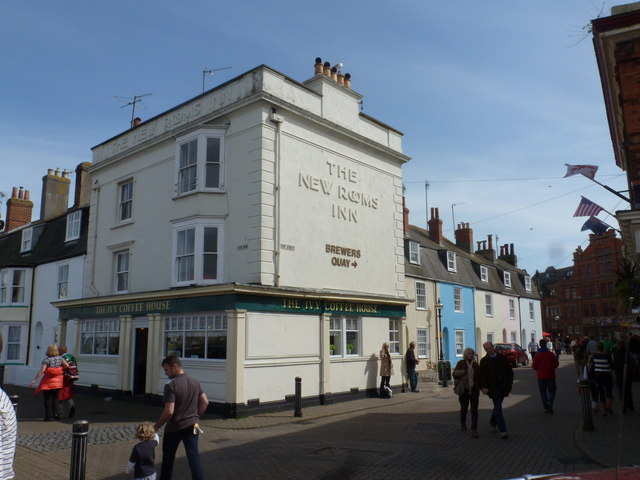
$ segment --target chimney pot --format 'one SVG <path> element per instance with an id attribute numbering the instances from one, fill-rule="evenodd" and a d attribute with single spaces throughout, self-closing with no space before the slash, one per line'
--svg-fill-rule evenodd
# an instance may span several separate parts
<path id="1" fill-rule="evenodd" d="M 489 250 L 493 249 L 492 239 L 492 235 L 488 235 L 488 248 Z"/>
<path id="2" fill-rule="evenodd" d="M 315 72 L 316 75 L 324 73 L 323 72 L 323 66 L 322 61 L 320 57 L 316 57 L 315 62 L 314 68 Z"/>
<path id="3" fill-rule="evenodd" d="M 350 88 L 351 88 L 351 77 L 350 73 L 346 73 L 344 77 L 344 83 L 345 87 Z"/>
<path id="4" fill-rule="evenodd" d="M 331 76 L 331 67 L 330 62 L 325 62 L 323 68 L 323 73 L 326 77 L 330 78 Z"/>
<path id="5" fill-rule="evenodd" d="M 23 191 L 23 187 L 21 185 L 19 188 L 18 197 L 19 199 L 23 199 L 24 197 Z"/>

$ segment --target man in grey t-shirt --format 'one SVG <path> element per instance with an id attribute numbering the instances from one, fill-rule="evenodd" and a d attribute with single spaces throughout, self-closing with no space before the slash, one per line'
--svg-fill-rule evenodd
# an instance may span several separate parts
<path id="1" fill-rule="evenodd" d="M 193 480 L 203 480 L 203 470 L 198 451 L 199 417 L 204 414 L 208 405 L 208 400 L 198 381 L 184 373 L 180 360 L 177 356 L 168 356 L 161 362 L 166 375 L 171 379 L 164 387 L 164 409 L 154 427 L 156 432 L 166 424 L 163 440 L 163 454 L 160 480 L 170 480 L 174 463 L 176 451 L 181 441 L 184 445 Z"/>

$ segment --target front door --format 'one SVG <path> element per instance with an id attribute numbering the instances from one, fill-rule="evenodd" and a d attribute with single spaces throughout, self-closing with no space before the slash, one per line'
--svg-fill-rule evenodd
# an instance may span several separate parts
<path id="1" fill-rule="evenodd" d="M 148 328 L 135 328 L 134 357 L 133 386 L 133 394 L 144 394 L 145 392 L 147 369 L 147 354 L 148 332 Z"/>

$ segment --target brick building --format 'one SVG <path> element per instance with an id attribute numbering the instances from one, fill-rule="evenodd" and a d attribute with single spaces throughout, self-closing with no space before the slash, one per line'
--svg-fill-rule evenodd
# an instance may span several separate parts
<path id="1" fill-rule="evenodd" d="M 554 336 L 571 337 L 578 335 L 614 336 L 614 332 L 626 318 L 625 308 L 614 292 L 614 285 L 617 279 L 617 273 L 623 257 L 623 241 L 616 237 L 615 230 L 609 230 L 601 235 L 590 234 L 587 249 L 578 247 L 574 253 L 573 266 L 560 269 L 550 267 L 534 276 L 542 296 L 542 318 L 544 331 L 550 333 Z"/>

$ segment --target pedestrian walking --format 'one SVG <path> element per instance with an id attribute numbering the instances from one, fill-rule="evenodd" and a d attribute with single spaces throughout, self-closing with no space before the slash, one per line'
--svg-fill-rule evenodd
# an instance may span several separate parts
<path id="1" fill-rule="evenodd" d="M 585 346 L 579 340 L 574 340 L 572 343 L 571 350 L 573 358 L 575 371 L 577 379 L 580 379 L 584 378 L 584 371 L 586 364 L 586 355 Z"/>
<path id="2" fill-rule="evenodd" d="M 598 342 L 596 348 L 596 352 L 593 356 L 593 363 L 596 383 L 601 410 L 603 417 L 613 413 L 612 407 L 613 395 L 612 391 L 613 387 L 612 376 L 612 363 L 610 355 L 605 352 L 605 347 L 603 342 Z"/>
<path id="3" fill-rule="evenodd" d="M 59 415 L 58 394 L 63 385 L 63 368 L 68 368 L 67 362 L 59 354 L 57 345 L 48 345 L 46 353 L 47 356 L 43 359 L 40 370 L 36 374 L 35 378 L 30 384 L 32 387 L 40 377 L 43 377 L 35 391 L 35 395 L 43 391 L 45 413 L 44 421 L 59 420 Z"/>
<path id="4" fill-rule="evenodd" d="M 557 357 L 560 357 L 561 353 L 562 353 L 563 343 L 560 337 L 556 337 L 556 338 L 553 343 L 553 348 Z M 548 345 L 549 349 L 552 345 Z"/>
<path id="5" fill-rule="evenodd" d="M 634 410 L 632 394 L 632 378 L 631 374 L 634 364 L 634 358 L 628 352 L 624 341 L 620 340 L 617 344 L 612 354 L 612 363 L 623 413 Z"/>
<path id="6" fill-rule="evenodd" d="M 382 348 L 380 352 L 380 359 L 381 363 L 380 370 L 381 381 L 379 394 L 380 398 L 391 398 L 392 394 L 390 384 L 390 378 L 394 373 L 390 350 L 389 349 L 389 343 L 386 342 L 382 344 Z"/>
<path id="7" fill-rule="evenodd" d="M 13 479 L 15 475 L 13 468 L 17 437 L 17 419 L 13 405 L 7 394 L 0 388 L 0 480 L 4 480 Z M 2 352 L 3 346 L 2 337 L 0 334 L 0 353 Z"/>
<path id="8" fill-rule="evenodd" d="M 481 359 L 479 369 L 479 386 L 482 393 L 488 395 L 491 399 L 493 403 L 493 410 L 490 420 L 490 424 L 494 431 L 499 432 L 500 438 L 507 439 L 508 437 L 506 423 L 503 415 L 502 406 L 504 398 L 508 396 L 511 391 L 513 382 L 513 371 L 506 356 L 498 354 L 492 342 L 487 342 L 482 345 L 486 355 Z"/>
<path id="9" fill-rule="evenodd" d="M 538 382 L 538 386 L 544 410 L 548 413 L 553 414 L 553 407 L 556 391 L 556 370 L 559 366 L 559 362 L 558 357 L 547 348 L 547 343 L 545 339 L 540 339 L 540 348 L 532 363 L 532 368 L 535 370 Z"/>
<path id="10" fill-rule="evenodd" d="M 531 356 L 532 361 L 533 360 L 537 352 L 538 348 L 538 344 L 535 340 L 535 337 L 532 336 L 531 342 L 528 345 L 528 350 Z"/>
<path id="11" fill-rule="evenodd" d="M 68 417 L 73 418 L 75 414 L 74 384 L 79 378 L 79 373 L 76 360 L 74 356 L 68 353 L 66 346 L 60 346 L 58 349 L 60 354 L 64 360 L 66 360 L 68 367 L 63 369 L 63 385 L 58 394 L 59 406 L 59 416 L 63 416 L 64 404 L 65 402 L 68 406 Z"/>
<path id="12" fill-rule="evenodd" d="M 149 422 L 143 422 L 137 426 L 135 436 L 140 442 L 133 447 L 125 473 L 134 473 L 134 480 L 156 480 L 155 459 L 155 449 L 159 443 L 159 438 L 157 434 L 154 430 L 154 426 Z"/>
<path id="13" fill-rule="evenodd" d="M 463 353 L 463 359 L 458 362 L 453 372 L 454 384 L 454 392 L 459 396 L 460 410 L 460 426 L 462 431 L 466 431 L 466 421 L 469 405 L 471 408 L 471 434 L 472 438 L 478 438 L 477 428 L 478 420 L 479 390 L 479 383 L 478 378 L 479 366 L 476 360 L 475 351 L 471 348 L 466 348 Z"/>
<path id="14" fill-rule="evenodd" d="M 409 347 L 405 355 L 405 362 L 407 373 L 409 379 L 411 392 L 417 393 L 420 391 L 417 387 L 418 379 L 416 368 L 419 362 L 415 354 L 415 342 L 411 341 Z"/>
<path id="15" fill-rule="evenodd" d="M 208 400 L 199 383 L 196 379 L 187 375 L 183 370 L 180 359 L 176 356 L 168 356 L 162 360 L 162 366 L 167 376 L 171 380 L 164 386 L 164 408 L 154 427 L 155 433 L 166 423 L 163 440 L 163 453 L 160 480 L 170 480 L 178 444 L 183 443 L 191 472 L 192 480 L 203 480 L 203 471 L 198 449 L 198 438 L 201 431 L 198 424 L 199 419 L 205 412 L 208 406 Z"/>

